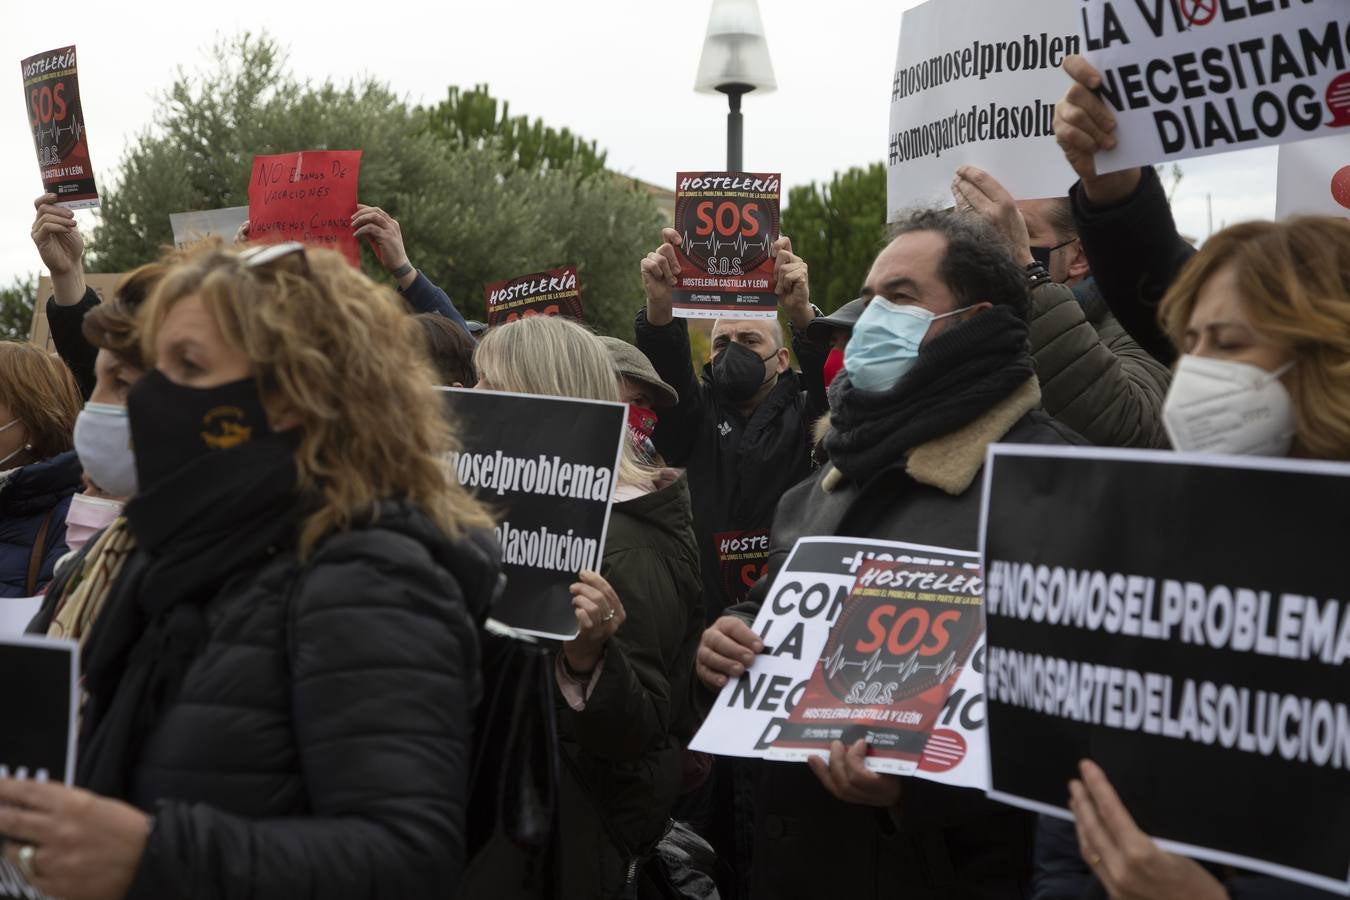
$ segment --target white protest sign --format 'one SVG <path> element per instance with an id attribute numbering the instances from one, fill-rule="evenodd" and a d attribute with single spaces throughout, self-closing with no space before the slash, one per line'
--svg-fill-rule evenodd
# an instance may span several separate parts
<path id="1" fill-rule="evenodd" d="M 1118 147 L 1096 155 L 1099 173 L 1240 149 L 1299 141 L 1333 133 L 1350 123 L 1350 4 L 1342 0 L 1081 0 L 1085 55 L 1103 76 L 1100 94 L 1116 115 Z"/>
<path id="2" fill-rule="evenodd" d="M 1280 147 L 1278 151 L 1276 217 L 1280 219 L 1295 215 L 1322 215 L 1344 217 L 1350 216 L 1350 133 Z"/>
<path id="3" fill-rule="evenodd" d="M 917 562 L 933 558 L 978 560 L 979 555 L 920 545 L 842 537 L 799 539 L 772 584 L 753 627 L 766 646 L 746 674 L 727 682 L 689 748 L 718 755 L 771 759 L 806 759 L 808 753 L 773 746 L 822 658 L 830 631 L 854 586 L 858 571 L 868 559 Z M 868 758 L 869 768 L 965 787 L 985 789 L 988 783 L 987 750 L 984 728 L 984 641 L 982 635 L 942 709 L 917 769 L 899 761 Z"/>
<path id="4" fill-rule="evenodd" d="M 24 633 L 28 625 L 40 608 L 44 598 L 40 595 L 35 597 L 23 598 L 10 598 L 0 599 L 0 635 L 20 635 Z"/>
<path id="5" fill-rule="evenodd" d="M 1053 139 L 1053 107 L 1070 83 L 1059 68 L 1065 56 L 1082 51 L 1075 7 L 1063 0 L 930 0 L 903 13 L 892 91 L 888 151 L 888 221 L 896 221 L 908 207 L 951 204 L 950 185 L 956 168 L 968 164 L 991 170 L 1015 198 L 1024 199 L 1065 196 L 1076 178 Z"/>
<path id="6" fill-rule="evenodd" d="M 190 244 L 211 237 L 219 237 L 227 243 L 233 242 L 237 230 L 248 218 L 248 206 L 239 206 L 219 209 L 173 213 L 169 216 L 175 246 L 181 249 Z"/>

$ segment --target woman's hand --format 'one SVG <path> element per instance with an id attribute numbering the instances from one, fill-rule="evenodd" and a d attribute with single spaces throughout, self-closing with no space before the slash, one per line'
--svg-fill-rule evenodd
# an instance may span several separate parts
<path id="1" fill-rule="evenodd" d="M 30 879 L 34 887 L 44 894 L 66 900 L 120 900 L 126 895 L 141 861 L 150 829 L 150 817 L 128 804 L 64 785 L 23 780 L 0 779 L 0 834 L 7 836 L 3 856 Z M 20 853 L 26 845 L 34 848 L 26 865 L 20 861 Z"/>
<path id="2" fill-rule="evenodd" d="M 574 672 L 587 673 L 595 668 L 603 654 L 605 645 L 621 626 L 626 618 L 626 613 L 620 600 L 610 584 L 596 572 L 584 570 L 579 573 L 579 581 L 571 585 L 572 603 L 580 630 L 576 638 L 564 643 L 563 650 L 568 665 Z"/>
<path id="3" fill-rule="evenodd" d="M 1088 760 L 1080 762 L 1081 780 L 1070 780 L 1070 807 L 1073 812 L 1080 852 L 1113 900 L 1229 900 L 1223 886 L 1195 861 L 1160 849 L 1134 822 L 1100 767 Z"/>

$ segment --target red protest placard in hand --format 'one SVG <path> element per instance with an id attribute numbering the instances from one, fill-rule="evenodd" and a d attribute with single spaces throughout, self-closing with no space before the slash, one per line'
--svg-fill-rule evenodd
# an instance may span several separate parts
<path id="1" fill-rule="evenodd" d="M 58 197 L 58 205 L 74 209 L 97 207 L 99 203 L 90 157 L 79 93 L 76 60 L 76 49 L 74 45 L 29 57 L 21 62 L 26 104 L 45 191 Z"/>
<path id="2" fill-rule="evenodd" d="M 353 151 L 307 151 L 254 157 L 249 186 L 249 240 L 263 243 L 297 241 L 342 252 L 353 266 L 360 266 L 359 243 L 353 235 L 351 219 L 356 211 L 361 150 Z"/>
<path id="3" fill-rule="evenodd" d="M 485 295 L 488 325 L 494 326 L 515 320 L 516 318 L 538 314 L 563 316 L 578 321 L 582 320 L 581 296 L 575 267 L 564 267 L 526 275 L 485 285 Z"/>
<path id="4" fill-rule="evenodd" d="M 673 297 L 674 315 L 689 318 L 774 318 L 777 314 L 777 297 L 774 291 L 772 245 L 779 235 L 780 176 L 776 174 L 717 172 L 681 172 L 677 174 L 675 228 L 683 239 L 677 251 L 680 267 Z"/>

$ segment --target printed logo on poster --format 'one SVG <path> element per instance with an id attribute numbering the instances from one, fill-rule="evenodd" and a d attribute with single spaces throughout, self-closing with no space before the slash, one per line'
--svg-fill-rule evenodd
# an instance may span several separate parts
<path id="1" fill-rule="evenodd" d="M 779 235 L 780 175 L 718 172 L 682 172 L 677 174 L 675 229 L 682 239 L 677 251 L 680 269 L 674 295 L 674 315 L 685 317 L 721 317 L 729 314 L 747 318 L 772 318 L 777 316 L 777 298 L 773 288 L 771 247 Z"/>
<path id="2" fill-rule="evenodd" d="M 535 315 L 561 316 L 578 321 L 583 321 L 581 297 L 576 268 L 570 266 L 542 271 L 486 285 L 484 290 L 488 325 L 494 326 Z"/>

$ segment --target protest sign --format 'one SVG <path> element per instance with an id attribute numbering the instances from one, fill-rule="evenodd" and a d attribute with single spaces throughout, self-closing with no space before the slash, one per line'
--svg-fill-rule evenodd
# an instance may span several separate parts
<path id="1" fill-rule="evenodd" d="M 833 630 L 843 625 L 847 634 L 853 634 L 843 615 L 860 576 L 874 561 L 902 563 L 906 572 L 935 564 L 960 570 L 979 561 L 974 553 L 904 543 L 841 537 L 799 539 L 770 587 L 753 627 L 766 646 L 745 675 L 731 679 L 723 689 L 689 748 L 713 754 L 772 759 L 803 759 L 823 748 L 796 746 L 802 731 L 791 719 L 807 700 L 812 675 L 826 668 L 862 674 L 847 689 L 881 671 L 879 663 L 894 671 L 894 656 L 884 652 L 871 662 L 868 653 L 830 649 Z M 916 764 L 912 756 L 868 754 L 867 765 L 879 771 L 907 774 L 957 786 L 983 788 L 988 785 L 983 730 L 983 638 L 978 628 L 970 652 L 971 664 L 962 667 L 930 726 L 933 730 L 926 745 L 914 741 L 923 752 Z M 870 613 L 860 619 L 865 632 Z"/>
<path id="2" fill-rule="evenodd" d="M 769 529 L 724 532 L 714 534 L 713 539 L 726 606 L 743 601 L 750 588 L 766 573 L 769 548 Z"/>
<path id="3" fill-rule="evenodd" d="M 440 387 L 461 448 L 450 456 L 455 476 L 497 515 L 497 532 L 507 582 L 505 592 L 490 611 L 493 618 L 524 633 L 563 641 L 576 636 L 578 629 L 569 590 L 581 569 L 600 571 L 622 442 L 626 439 L 626 405 L 620 403 Z"/>
<path id="4" fill-rule="evenodd" d="M 24 633 L 28 625 L 41 607 L 43 596 L 24 598 L 10 598 L 0 599 L 0 635 L 20 635 Z"/>
<path id="5" fill-rule="evenodd" d="M 1350 5 L 1341 0 L 1170 0 L 1083 0 L 1081 8 L 1085 55 L 1103 76 L 1099 94 L 1116 115 L 1118 147 L 1096 154 L 1097 170 L 1105 172 L 1240 149 L 1299 141 L 1333 133 L 1350 123 Z"/>
<path id="6" fill-rule="evenodd" d="M 356 211 L 361 151 L 305 151 L 275 155 L 254 157 L 248 192 L 249 241 L 261 243 L 297 241 L 342 252 L 353 266 L 360 266 L 359 243 L 352 233 L 351 220 Z"/>
<path id="7" fill-rule="evenodd" d="M 227 243 L 232 243 L 239 228 L 248 219 L 249 209 L 246 205 L 219 209 L 171 213 L 169 217 L 175 246 L 180 249 L 207 238 L 217 237 Z"/>
<path id="8" fill-rule="evenodd" d="M 51 337 L 46 314 L 46 306 L 49 298 L 54 295 L 50 277 L 44 274 L 38 278 L 35 300 L 30 327 L 30 341 L 48 352 L 56 352 L 55 344 Z M 86 273 L 84 277 L 86 286 L 94 291 L 101 301 L 105 302 L 111 298 L 116 287 L 125 276 L 121 273 L 106 274 L 102 273 Z"/>
<path id="9" fill-rule="evenodd" d="M 582 321 L 581 296 L 575 267 L 552 269 L 486 285 L 485 292 L 488 326 L 494 326 L 506 323 L 522 317 L 540 314 L 568 317 L 577 321 Z"/>
<path id="10" fill-rule="evenodd" d="M 674 294 L 674 315 L 687 318 L 777 318 L 777 297 L 774 291 L 772 244 L 778 238 L 781 180 L 778 174 L 715 172 L 678 172 L 674 228 L 683 239 L 677 251 L 680 268 Z"/>
<path id="11" fill-rule="evenodd" d="M 56 194 L 59 205 L 73 209 L 98 207 L 99 201 L 90 156 L 78 85 L 76 49 L 73 45 L 33 56 L 21 61 L 26 105 L 45 192 Z"/>
<path id="12" fill-rule="evenodd" d="M 78 705 L 78 648 L 75 642 L 3 633 L 0 629 L 0 683 L 21 686 L 21 690 L 11 691 L 5 706 L 4 721 L 0 728 L 0 777 L 72 783 L 74 776 Z M 25 900 L 43 900 L 43 895 L 31 886 L 7 859 L 0 859 L 0 898 L 21 898 Z M 29 604 L 30 598 L 19 600 L 0 600 L 0 604 Z"/>
<path id="13" fill-rule="evenodd" d="M 1053 137 L 1053 110 L 1068 84 L 1059 68 L 1065 56 L 1081 51 L 1074 5 L 1058 0 L 930 0 L 903 12 L 897 57 L 891 89 L 887 190 L 888 221 L 895 221 L 911 206 L 951 205 L 950 184 L 957 167 L 971 164 L 988 170 L 1018 199 L 1065 196 L 1075 177 Z"/>
<path id="14" fill-rule="evenodd" d="M 1066 818 L 1067 784 L 1082 757 L 1100 764 L 1140 829 L 1176 852 L 1344 892 L 1350 863 L 1350 707 L 1350 618 L 1343 558 L 1350 534 L 1350 464 L 1141 451 L 994 446 L 986 468 L 983 535 L 986 587 L 988 721 L 992 798 Z"/>
<path id="15" fill-rule="evenodd" d="M 1350 133 L 1282 146 L 1278 149 L 1276 211 L 1277 220 L 1296 215 L 1350 216 Z"/>

